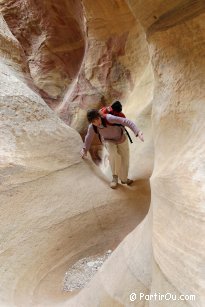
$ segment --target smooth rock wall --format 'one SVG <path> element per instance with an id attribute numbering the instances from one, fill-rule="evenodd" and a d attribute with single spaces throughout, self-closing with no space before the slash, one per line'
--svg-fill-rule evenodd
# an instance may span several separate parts
<path id="1" fill-rule="evenodd" d="M 204 222 L 205 215 L 204 208 L 204 191 L 205 181 L 203 160 L 205 155 L 204 136 L 204 120 L 205 116 L 204 103 L 205 90 L 203 81 L 205 76 L 204 55 L 204 24 L 203 3 L 199 1 L 199 7 L 191 1 L 174 3 L 167 5 L 159 0 L 157 4 L 148 0 L 149 10 L 143 10 L 140 1 L 128 1 L 131 9 L 143 26 L 147 33 L 150 55 L 154 73 L 154 90 L 152 118 L 155 157 L 154 162 L 154 169 L 151 179 L 151 207 L 147 217 L 120 245 L 89 286 L 69 302 L 69 306 L 89 306 L 89 302 L 94 302 L 94 306 L 204 306 L 204 263 L 205 247 L 203 238 L 205 233 Z M 165 293 L 177 294 L 177 301 L 154 300 L 148 301 L 139 301 L 139 292 L 146 294 Z M 187 295 L 195 295 L 196 300 L 178 300 L 180 294 Z M 137 293 L 138 297 L 134 303 L 129 300 L 129 295 L 133 292 Z M 155 17 L 151 19 L 152 13 L 158 13 L 159 22 L 154 23 Z M 148 232 L 151 239 L 146 240 Z M 141 254 L 142 260 L 138 260 Z M 140 244 L 144 244 L 143 249 Z"/>
<path id="2" fill-rule="evenodd" d="M 203 1 L 186 1 L 178 0 L 173 2 L 128 0 L 96 2 L 86 0 L 79 2 L 67 2 L 1 1 L 1 10 L 5 18 L 0 19 L 0 35 L 1 49 L 0 53 L 1 155 L 1 252 L 0 256 L 1 270 L 1 290 L 0 297 L 2 306 L 121 306 L 204 306 L 204 232 L 204 186 L 205 182 L 204 161 L 205 152 L 204 141 L 204 98 L 205 94 L 204 81 L 205 72 L 204 51 L 205 6 Z M 87 108 L 109 103 L 114 98 L 122 99 L 125 112 L 145 133 L 145 143 L 141 144 L 137 139 L 131 149 L 131 177 L 137 180 L 132 188 L 120 187 L 117 193 L 109 188 L 108 181 L 90 159 L 82 161 L 79 155 L 82 141 L 78 133 L 61 121 L 57 115 L 83 134 L 87 125 L 85 118 Z M 61 293 L 60 280 L 68 266 L 80 258 L 93 253 L 106 250 L 108 245 L 114 248 L 121 243 L 88 286 L 72 299 Z M 196 294 L 196 301 L 129 301 L 130 292 L 150 294 L 168 292 L 179 295 Z M 151 206 L 148 214 L 139 226 L 135 228 L 146 215 L 150 198 L 147 180 L 151 174 Z M 48 107 L 42 97 L 55 110 L 56 114 Z M 70 60 L 64 62 L 60 56 Z"/>

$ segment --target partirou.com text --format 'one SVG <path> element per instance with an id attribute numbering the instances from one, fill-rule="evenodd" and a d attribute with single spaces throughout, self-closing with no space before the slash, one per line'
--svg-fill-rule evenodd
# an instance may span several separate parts
<path id="1" fill-rule="evenodd" d="M 145 294 L 141 292 L 139 293 L 132 292 L 129 297 L 132 302 L 137 300 L 140 301 L 144 300 L 147 301 L 164 301 L 162 300 L 169 301 L 195 301 L 196 297 L 192 294 L 188 295 L 178 295 L 170 293 L 169 292 L 164 294 L 159 293 Z"/>

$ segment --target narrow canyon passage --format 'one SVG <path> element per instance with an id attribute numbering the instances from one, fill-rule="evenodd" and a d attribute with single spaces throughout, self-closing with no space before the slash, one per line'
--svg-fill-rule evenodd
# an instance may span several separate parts
<path id="1" fill-rule="evenodd" d="M 79 259 L 115 249 L 119 244 L 143 219 L 148 211 L 150 200 L 149 176 L 152 168 L 152 162 L 147 166 L 144 159 L 144 170 L 139 173 L 139 164 L 132 158 L 131 176 L 136 180 L 132 187 L 120 186 L 116 192 L 109 189 L 109 179 L 89 160 L 83 162 L 79 155 L 82 144 L 82 140 L 78 133 L 84 135 L 86 127 L 86 108 L 96 106 L 111 102 L 111 97 L 124 97 L 122 103 L 126 107 L 126 98 L 132 90 L 136 76 L 130 67 L 138 65 L 138 77 L 149 64 L 149 57 L 143 32 L 130 13 L 126 4 L 122 4 L 116 16 L 121 27 L 116 27 L 116 32 L 110 37 L 109 29 L 113 21 L 106 17 L 105 33 L 91 27 L 87 38 L 85 29 L 88 24 L 87 19 L 92 10 L 85 2 L 84 13 L 79 0 L 74 7 L 71 2 L 62 1 L 57 4 L 53 2 L 29 1 L 25 2 L 1 1 L 1 7 L 3 16 L 1 20 L 2 40 L 5 44 L 1 60 L 2 82 L 1 104 L 3 112 L 3 154 L 1 196 L 1 203 L 6 204 L 7 209 L 2 212 L 1 230 L 7 240 L 2 244 L 1 259 L 2 263 L 1 300 L 5 305 L 24 306 L 54 306 L 67 299 L 70 294 L 62 291 L 65 272 Z M 126 57 L 135 50 L 130 46 L 133 36 L 137 36 L 137 40 L 142 43 L 137 62 L 132 58 L 131 64 Z M 144 100 L 149 104 L 152 90 L 152 79 L 149 72 L 145 77 L 149 94 Z M 136 140 L 132 148 L 131 157 L 135 156 L 139 146 Z M 151 107 L 146 112 L 148 117 L 147 126 L 149 131 Z M 99 53 L 97 59 L 93 55 L 93 46 Z M 105 13 L 99 8 L 98 14 Z M 143 65 L 139 60 L 144 56 Z M 117 7 L 112 6 L 113 13 Z"/>
<path id="2" fill-rule="evenodd" d="M 194 294 L 197 300 L 172 302 L 173 307 L 204 307 L 205 218 L 204 211 L 204 167 L 205 147 L 204 143 L 205 93 L 205 1 L 179 0 L 172 1 L 106 0 L 102 1 L 84 0 L 35 1 L 31 0 L 2 0 L 0 4 L 0 166 L 0 203 L 1 207 L 0 226 L 0 307 L 56 306 L 83 307 L 120 307 L 136 306 L 169 307 L 171 302 L 161 301 L 129 301 L 132 292 L 149 294 L 170 292 L 178 296 Z M 130 168 L 129 177 L 135 181 L 131 187 L 120 185 L 115 191 L 109 188 L 110 176 L 106 154 L 97 140 L 93 142 L 91 153 L 94 158 L 101 157 L 101 164 L 96 165 L 90 158 L 82 161 L 80 154 L 87 128 L 86 113 L 88 109 L 110 105 L 115 100 L 121 100 L 124 113 L 144 132 L 145 142 L 141 142 L 130 132 L 134 141 L 130 148 Z M 113 252 L 85 288 L 70 293 L 62 290 L 65 273 L 81 259 L 105 255 L 108 250 Z"/>

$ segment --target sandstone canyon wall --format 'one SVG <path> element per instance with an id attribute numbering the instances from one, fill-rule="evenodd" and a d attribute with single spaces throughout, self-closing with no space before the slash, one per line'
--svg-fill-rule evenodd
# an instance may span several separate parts
<path id="1" fill-rule="evenodd" d="M 94 302 L 94 306 L 204 306 L 204 242 L 203 238 L 204 230 L 204 165 L 205 150 L 204 141 L 204 98 L 205 90 L 203 81 L 205 76 L 204 49 L 204 35 L 205 19 L 203 2 L 182 1 L 166 4 L 161 1 L 153 2 L 148 0 L 149 11 L 143 2 L 133 1 L 127 1 L 133 13 L 143 26 L 147 34 L 147 38 L 154 75 L 154 95 L 152 103 L 152 122 L 155 150 L 154 168 L 151 178 L 151 208 L 146 218 L 120 245 L 112 256 L 105 264 L 102 271 L 93 279 L 88 288 L 84 290 L 69 303 L 73 306 L 89 306 L 89 302 Z M 194 294 L 197 300 L 173 301 L 140 301 L 139 292 L 146 294 L 164 293 L 171 293 L 179 298 L 181 294 L 186 295 Z M 130 302 L 129 295 L 134 292 L 139 294 L 134 302 Z"/>
<path id="2" fill-rule="evenodd" d="M 204 265 L 205 261 L 204 220 L 204 191 L 205 180 L 204 159 L 205 155 L 204 132 L 205 22 L 205 8 L 204 1 L 179 0 L 167 2 L 160 0 L 155 1 L 121 0 L 109 1 L 37 1 L 28 0 L 24 1 L 1 1 L 0 37 L 1 45 L 0 51 L 1 157 L 1 248 L 0 259 L 1 267 L 0 306 L 198 306 L 204 306 Z M 86 130 L 86 109 L 106 105 L 116 99 L 121 99 L 125 113 L 145 132 L 145 144 L 135 140 L 131 148 L 131 167 L 130 174 L 136 181 L 132 188 L 122 187 L 116 192 L 109 189 L 108 179 L 89 158 L 83 162 L 79 156 L 82 140 L 79 134 L 84 135 Z M 104 251 L 109 248 L 116 249 L 86 288 L 82 290 L 73 298 L 62 292 L 62 277 L 67 268 L 80 258 Z M 153 293 L 196 294 L 196 301 L 137 301 L 131 302 L 128 295 L 133 292 Z M 106 174 L 106 153 L 102 153 L 101 167 Z M 151 205 L 147 215 L 150 196 L 148 180 L 151 175 Z"/>

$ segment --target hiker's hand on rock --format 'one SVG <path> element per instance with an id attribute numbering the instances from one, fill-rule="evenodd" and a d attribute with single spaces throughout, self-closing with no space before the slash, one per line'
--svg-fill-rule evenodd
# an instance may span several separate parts
<path id="1" fill-rule="evenodd" d="M 139 131 L 138 136 L 141 141 L 144 142 L 143 132 L 141 131 Z"/>
<path id="2" fill-rule="evenodd" d="M 81 157 L 83 158 L 87 156 L 87 153 L 85 149 L 83 148 L 80 153 Z"/>

